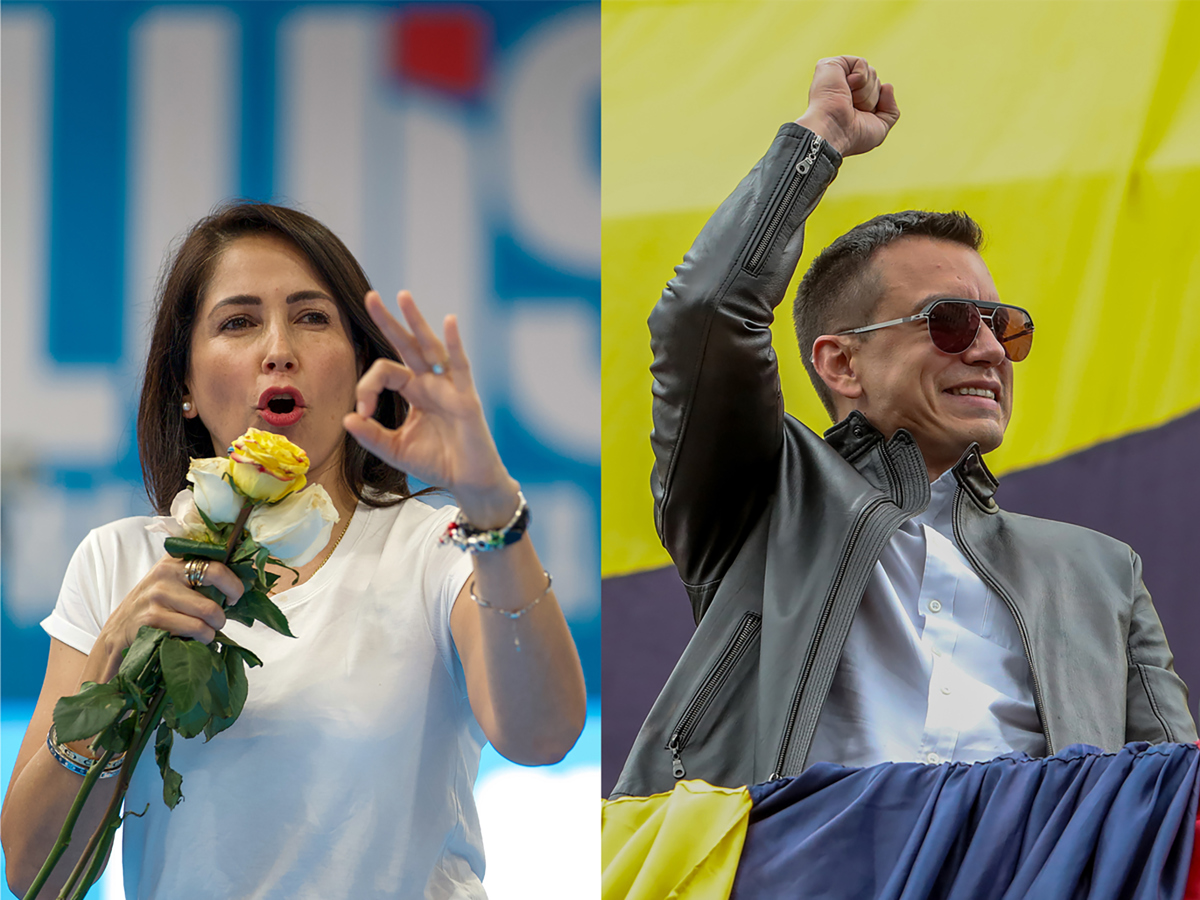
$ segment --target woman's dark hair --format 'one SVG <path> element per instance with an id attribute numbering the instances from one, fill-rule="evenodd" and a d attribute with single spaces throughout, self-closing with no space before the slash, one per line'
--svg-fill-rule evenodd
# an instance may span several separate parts
<path id="1" fill-rule="evenodd" d="M 330 290 L 350 333 L 360 374 L 378 357 L 399 360 L 397 353 L 367 313 L 363 300 L 371 287 L 365 273 L 339 238 L 317 220 L 296 210 L 264 203 L 236 202 L 224 204 L 195 225 L 180 244 L 158 285 L 153 331 L 145 370 L 137 423 L 139 453 L 147 493 L 158 512 L 166 515 L 176 494 L 185 487 L 190 459 L 217 456 L 209 434 L 199 418 L 185 419 L 182 406 L 190 360 L 191 338 L 200 300 L 209 283 L 218 260 L 231 243 L 245 236 L 268 235 L 286 239 L 306 257 L 318 277 Z M 393 505 L 410 496 L 406 475 L 366 451 L 347 433 L 344 438 L 342 472 L 345 482 L 359 500 L 374 508 Z M 404 421 L 409 407 L 398 393 L 383 391 L 374 417 L 386 427 L 395 429 Z"/>

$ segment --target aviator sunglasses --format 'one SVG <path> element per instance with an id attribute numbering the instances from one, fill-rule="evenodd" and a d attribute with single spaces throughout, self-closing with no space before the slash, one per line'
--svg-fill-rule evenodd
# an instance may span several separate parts
<path id="1" fill-rule="evenodd" d="M 945 353 L 956 354 L 966 351 L 975 341 L 982 321 L 986 320 L 1010 361 L 1017 362 L 1024 360 L 1031 350 L 1034 326 L 1029 313 L 1018 307 L 993 302 L 948 298 L 942 298 L 933 301 L 915 315 L 839 332 L 838 335 L 859 334 L 922 319 L 927 321 L 930 337 L 935 347 Z"/>

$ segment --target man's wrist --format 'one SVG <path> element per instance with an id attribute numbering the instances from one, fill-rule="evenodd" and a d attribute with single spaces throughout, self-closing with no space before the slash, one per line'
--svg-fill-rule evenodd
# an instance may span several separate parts
<path id="1" fill-rule="evenodd" d="M 794 122 L 824 139 L 830 146 L 844 156 L 848 142 L 841 129 L 837 127 L 833 121 L 825 116 L 814 115 L 807 112 Z"/>

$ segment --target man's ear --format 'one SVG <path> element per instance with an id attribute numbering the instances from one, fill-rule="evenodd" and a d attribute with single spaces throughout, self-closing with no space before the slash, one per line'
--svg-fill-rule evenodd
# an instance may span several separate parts
<path id="1" fill-rule="evenodd" d="M 855 345 L 853 338 L 839 335 L 823 335 L 816 338 L 812 350 L 812 361 L 816 372 L 835 396 L 853 401 L 862 396 L 863 391 L 855 365 L 854 353 Z"/>

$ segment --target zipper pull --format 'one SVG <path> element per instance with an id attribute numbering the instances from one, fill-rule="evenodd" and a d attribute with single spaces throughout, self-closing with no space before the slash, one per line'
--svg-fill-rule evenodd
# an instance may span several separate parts
<path id="1" fill-rule="evenodd" d="M 796 165 L 796 172 L 801 175 L 806 175 L 815 163 L 817 157 L 824 139 L 818 135 L 814 135 L 814 138 L 810 146 L 808 153 L 805 158 Z"/>
<path id="2" fill-rule="evenodd" d="M 668 746 L 672 754 L 672 769 L 673 777 L 678 780 L 682 778 L 687 774 L 679 754 L 679 738 L 678 734 L 673 734 L 669 742 Z"/>

